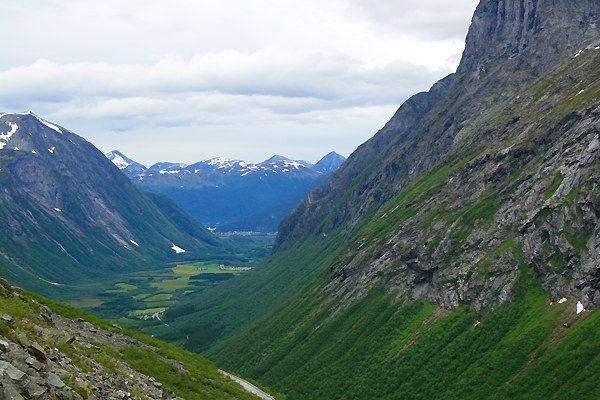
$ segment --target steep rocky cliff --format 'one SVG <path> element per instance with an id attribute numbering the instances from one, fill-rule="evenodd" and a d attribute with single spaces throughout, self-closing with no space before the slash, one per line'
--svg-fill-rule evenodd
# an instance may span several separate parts
<path id="1" fill-rule="evenodd" d="M 597 2 L 593 0 L 484 0 L 477 6 L 469 31 L 464 54 L 457 72 L 485 72 L 491 64 L 517 58 L 516 62 L 519 68 L 528 74 L 537 74 L 551 67 L 557 62 L 587 41 L 597 39 L 600 32 L 600 16 Z"/>
<path id="2" fill-rule="evenodd" d="M 313 232 L 326 233 L 343 224 L 350 231 L 398 193 L 407 183 L 423 171 L 440 162 L 440 158 L 453 146 L 458 135 L 472 129 L 470 125 L 473 120 L 486 118 L 516 96 L 519 85 L 530 83 L 561 61 L 574 55 L 600 38 L 600 5 L 592 0 L 569 1 L 549 0 L 519 0 L 497 1 L 481 1 L 475 12 L 466 40 L 466 47 L 456 73 L 436 83 L 429 92 L 419 93 L 405 102 L 387 124 L 371 139 L 358 148 L 327 185 L 312 192 L 281 226 L 278 245 L 290 238 L 300 238 Z M 327 222 L 321 223 L 327 214 Z"/>
<path id="3" fill-rule="evenodd" d="M 311 193 L 281 226 L 277 248 L 308 234 L 325 236 L 341 226 L 353 242 L 331 268 L 332 276 L 328 289 L 351 300 L 377 286 L 427 299 L 452 309 L 465 302 L 477 310 L 511 301 L 511 289 L 521 272 L 520 265 L 532 268 L 540 277 L 542 284 L 552 296 L 579 295 L 587 306 L 600 306 L 597 278 L 598 252 L 597 226 L 598 212 L 598 117 L 599 95 L 598 72 L 600 36 L 600 3 L 587 1 L 482 1 L 475 13 L 463 57 L 457 73 L 439 82 L 427 93 L 421 93 L 408 100 L 376 136 L 358 149 L 328 184 Z"/>

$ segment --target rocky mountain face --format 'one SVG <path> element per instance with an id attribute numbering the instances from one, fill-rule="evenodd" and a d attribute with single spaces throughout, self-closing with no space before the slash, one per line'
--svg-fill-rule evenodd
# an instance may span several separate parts
<path id="1" fill-rule="evenodd" d="M 565 0 L 499 0 L 481 1 L 473 17 L 464 54 L 457 72 L 485 73 L 491 64 L 515 58 L 519 69 L 527 73 L 538 73 L 552 67 L 559 61 L 583 43 L 597 39 L 600 32 L 598 6 L 594 0 L 569 1 Z M 520 57 L 524 52 L 525 56 Z"/>
<path id="2" fill-rule="evenodd" d="M 276 232 L 279 223 L 310 190 L 322 183 L 344 162 L 345 158 L 334 152 L 327 155 L 315 165 L 309 162 L 292 160 L 285 157 L 276 155 L 258 164 L 253 164 L 238 160 L 215 158 L 188 165 L 180 163 L 161 162 L 146 168 L 116 151 L 105 154 L 116 165 L 129 176 L 136 185 L 146 191 L 165 193 L 199 221 L 220 231 L 247 231 Z"/>
<path id="3" fill-rule="evenodd" d="M 550 0 L 525 1 L 521 0 L 497 1 L 481 1 L 475 12 L 466 42 L 466 47 L 457 72 L 439 81 L 427 92 L 417 94 L 405 102 L 387 124 L 370 140 L 353 153 L 336 178 L 304 200 L 305 204 L 291 215 L 280 236 L 280 243 L 290 236 L 301 237 L 314 231 L 322 231 L 326 233 L 341 224 L 346 224 L 352 230 L 364 216 L 368 216 L 400 191 L 407 182 L 424 170 L 436 164 L 454 143 L 456 137 L 473 128 L 467 125 L 478 116 L 488 117 L 491 111 L 500 108 L 499 102 L 510 101 L 519 84 L 532 81 L 555 66 L 560 61 L 573 56 L 597 40 L 600 35 L 600 19 L 597 2 L 591 1 L 574 2 Z M 336 199 L 350 196 L 346 206 L 335 209 Z M 317 225 L 329 213 L 333 214 L 327 225 Z"/>
<path id="4" fill-rule="evenodd" d="M 597 77 L 600 5 L 592 2 L 530 1 L 482 1 L 475 12 L 463 58 L 456 74 L 437 83 L 428 93 L 418 94 L 406 102 L 374 138 L 359 148 L 330 182 L 310 194 L 283 223 L 277 246 L 308 234 L 326 235 L 341 226 L 357 245 L 330 269 L 336 275 L 328 286 L 352 298 L 378 282 L 385 287 L 435 302 L 452 309 L 465 302 L 475 309 L 506 303 L 519 274 L 520 260 L 540 274 L 543 285 L 553 296 L 578 294 L 588 306 L 600 306 L 600 287 L 596 284 L 597 246 L 597 105 Z M 369 232 L 377 219 L 388 220 L 385 231 Z"/>
<path id="5" fill-rule="evenodd" d="M 332 173 L 338 170 L 343 163 L 346 159 L 346 158 L 334 152 L 330 152 L 315 164 L 311 168 L 322 173 Z"/>
<path id="6" fill-rule="evenodd" d="M 113 272 L 155 267 L 165 261 L 218 250 L 218 241 L 209 232 L 179 210 L 180 217 L 166 216 L 110 162 L 92 145 L 68 130 L 29 113 L 4 113 L 0 115 L 0 220 L 3 228 L 0 233 L 0 263 L 6 277 L 23 286 L 46 293 L 68 288 L 63 285 Z M 174 245 L 188 252 L 178 255 L 174 250 Z M 185 227 L 177 226 L 176 220 L 188 222 Z"/>
<path id="7" fill-rule="evenodd" d="M 273 256 L 264 267 L 248 275 L 248 283 L 232 282 L 202 295 L 213 303 L 183 304 L 166 313 L 171 322 L 211 343 L 207 351 L 200 340 L 188 342 L 230 368 L 246 373 L 285 392 L 290 399 L 349 398 L 361 399 L 432 398 L 563 398 L 596 396 L 592 375 L 584 376 L 573 371 L 600 371 L 600 342 L 587 336 L 597 328 L 600 302 L 600 184 L 600 2 L 543 0 L 481 1 L 476 11 L 458 71 L 408 100 L 375 136 L 357 149 L 326 184 L 312 191 L 281 224 Z M 227 299 L 233 293 L 262 301 L 260 308 Z"/>
<path id="8" fill-rule="evenodd" d="M 122 399 L 180 399 L 184 396 L 189 399 L 248 399 L 255 398 L 227 379 L 210 363 L 198 356 L 176 357 L 182 353 L 141 335 L 137 339 L 127 335 L 120 327 L 103 322 L 104 327 L 97 326 L 79 317 L 65 317 L 26 295 L 20 289 L 10 286 L 5 280 L 0 280 L 0 371 L 0 398 L 10 400 L 37 399 Z M 181 387 L 164 373 L 179 375 L 187 380 L 186 385 Z M 199 375 L 196 369 L 199 364 L 203 369 Z M 142 361 L 140 354 L 145 354 L 148 360 Z"/>

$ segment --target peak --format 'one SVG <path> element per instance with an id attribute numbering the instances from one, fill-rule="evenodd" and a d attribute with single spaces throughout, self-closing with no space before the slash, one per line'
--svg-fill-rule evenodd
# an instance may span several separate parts
<path id="1" fill-rule="evenodd" d="M 112 161 L 118 159 L 123 160 L 129 163 L 133 163 L 134 161 L 128 157 L 126 156 L 121 152 L 117 150 L 112 150 L 104 155 Z"/>
<path id="2" fill-rule="evenodd" d="M 26 111 L 24 112 L 6 112 L 0 113 L 0 118 L 2 118 L 6 116 L 20 116 L 31 115 L 35 116 L 35 114 L 30 111 Z"/>
<path id="3" fill-rule="evenodd" d="M 346 158 L 340 155 L 334 151 L 332 151 L 319 160 L 312 168 L 317 171 L 323 173 L 330 173 L 336 171 L 342 164 L 346 159 Z"/>
<path id="4" fill-rule="evenodd" d="M 116 150 L 112 150 L 104 155 L 118 167 L 122 170 L 126 168 L 133 163 L 135 162 Z"/>
<path id="5" fill-rule="evenodd" d="M 51 134 L 50 130 L 62 135 L 69 131 L 43 119 L 30 111 L 25 112 L 8 112 L 0 113 L 0 119 L 3 123 L 0 126 L 0 150 L 5 149 L 9 149 L 19 151 L 31 151 L 34 155 L 41 150 L 39 142 L 40 138 L 52 137 L 56 139 L 56 135 Z M 28 137 L 35 137 L 36 144 L 30 139 L 25 138 L 20 133 L 16 135 L 17 131 L 22 132 L 26 132 Z M 49 147 L 44 145 L 44 149 Z M 52 151 L 51 147 L 48 151 Z M 11 142 L 10 146 L 7 144 Z"/>
<path id="6" fill-rule="evenodd" d="M 213 166 L 217 165 L 218 166 L 230 166 L 237 163 L 242 162 L 241 160 L 235 160 L 222 157 L 215 157 L 204 161 L 205 164 Z"/>
<path id="7" fill-rule="evenodd" d="M 126 170 L 126 172 L 134 173 L 138 173 L 146 170 L 145 166 L 137 162 L 126 156 L 121 152 L 117 150 L 113 150 L 105 154 L 106 157 L 121 170 Z"/>
<path id="8" fill-rule="evenodd" d="M 458 72 L 485 72 L 487 65 L 498 61 L 519 58 L 517 64 L 541 72 L 548 66 L 588 41 L 598 37 L 600 33 L 600 2 L 595 0 L 481 0 L 474 14 L 466 41 L 466 45 Z"/>
<path id="9" fill-rule="evenodd" d="M 269 163 L 283 161 L 291 161 L 289 158 L 281 155 L 273 155 L 273 156 L 266 160 L 261 163 Z"/>
<path id="10" fill-rule="evenodd" d="M 340 158 L 344 160 L 346 159 L 345 157 L 341 155 L 334 151 L 331 151 L 323 157 L 322 158 L 320 161 L 327 159 Z"/>
<path id="11" fill-rule="evenodd" d="M 106 153 L 105 152 L 105 156 L 114 155 L 118 155 L 122 157 L 125 157 L 120 151 L 116 150 L 112 150 L 110 151 Z"/>
<path id="12" fill-rule="evenodd" d="M 60 127 L 38 116 L 30 111 L 24 111 L 26 112 L 10 113 L 5 112 L 0 114 L 0 118 L 9 117 L 17 118 L 26 117 L 32 117 L 36 119 L 40 123 L 48 128 L 53 130 L 58 133 L 62 134 L 63 132 Z"/>

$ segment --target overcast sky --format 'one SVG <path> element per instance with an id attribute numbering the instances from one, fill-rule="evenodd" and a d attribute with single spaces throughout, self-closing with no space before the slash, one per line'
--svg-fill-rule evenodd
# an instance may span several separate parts
<path id="1" fill-rule="evenodd" d="M 115 149 L 146 165 L 159 161 L 193 162 L 219 156 L 257 162 L 276 154 L 314 162 L 332 149 L 347 157 L 356 147 L 374 135 L 408 96 L 427 89 L 437 80 L 456 70 L 468 28 L 477 0 L 75 0 L 19 0 L 0 3 L 0 32 L 3 42 L 0 64 L 0 112 L 29 110 L 86 138 L 104 152 Z"/>

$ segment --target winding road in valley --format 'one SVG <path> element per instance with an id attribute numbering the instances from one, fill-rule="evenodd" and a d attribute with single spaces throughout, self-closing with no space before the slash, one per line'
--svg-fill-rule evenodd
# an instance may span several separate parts
<path id="1" fill-rule="evenodd" d="M 241 385 L 245 390 L 260 397 L 265 400 L 275 400 L 275 398 L 266 393 L 252 384 L 236 376 L 221 370 L 219 371 L 226 377 L 235 381 Z"/>

